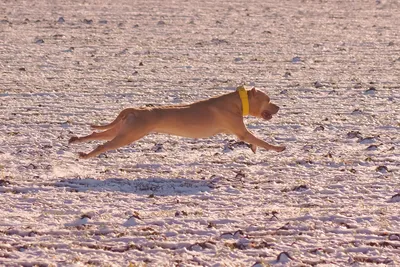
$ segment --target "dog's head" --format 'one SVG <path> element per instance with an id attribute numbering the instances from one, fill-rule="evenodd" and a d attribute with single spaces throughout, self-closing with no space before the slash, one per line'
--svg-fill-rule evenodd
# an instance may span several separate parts
<path id="1" fill-rule="evenodd" d="M 270 98 L 263 92 L 254 88 L 252 88 L 249 92 L 248 90 L 249 99 L 250 111 L 250 115 L 268 120 L 272 119 L 272 115 L 276 114 L 279 110 L 278 106 L 270 102 Z"/>

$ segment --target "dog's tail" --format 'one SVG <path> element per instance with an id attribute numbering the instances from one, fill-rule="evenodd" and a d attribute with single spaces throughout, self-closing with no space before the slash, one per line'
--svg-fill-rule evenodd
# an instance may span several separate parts
<path id="1" fill-rule="evenodd" d="M 130 113 L 134 111 L 136 109 L 129 108 L 120 112 L 120 113 L 114 121 L 108 124 L 104 125 L 91 125 L 89 126 L 93 129 L 101 130 L 105 130 L 109 129 L 113 127 L 123 119 Z"/>

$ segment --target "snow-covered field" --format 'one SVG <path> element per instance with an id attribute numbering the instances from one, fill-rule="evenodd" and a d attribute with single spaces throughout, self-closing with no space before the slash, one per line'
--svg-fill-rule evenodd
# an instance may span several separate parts
<path id="1" fill-rule="evenodd" d="M 308 266 L 366 266 L 377 264 L 400 265 L 400 4 L 397 0 L 377 1 L 299 1 L 252 0 L 248 1 L 143 1 L 113 0 L 81 1 L 75 0 L 39 1 L 1 0 L 0 8 L 0 265 L 13 266 L 102 266 L 265 266 L 269 265 Z M 196 140 L 164 135 L 151 135 L 131 145 L 90 160 L 78 160 L 77 151 L 91 151 L 98 143 L 67 146 L 70 136 L 90 134 L 89 123 L 109 123 L 124 107 L 186 103 L 233 91 L 240 83 L 265 90 L 281 108 L 277 116 L 267 122 L 248 117 L 245 122 L 251 130 L 268 142 L 287 145 L 287 150 L 281 154 L 260 149 L 255 156 L 249 148 L 228 135 Z"/>

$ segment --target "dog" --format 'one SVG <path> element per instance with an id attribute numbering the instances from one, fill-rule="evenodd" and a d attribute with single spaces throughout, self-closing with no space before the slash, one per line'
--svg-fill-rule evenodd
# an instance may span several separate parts
<path id="1" fill-rule="evenodd" d="M 83 159 L 91 158 L 109 150 L 113 150 L 129 144 L 142 138 L 150 133 L 162 133 L 192 138 L 203 138 L 212 136 L 221 133 L 231 134 L 236 135 L 239 140 L 249 143 L 252 151 L 256 153 L 257 146 L 265 149 L 280 152 L 285 150 L 286 146 L 277 146 L 269 144 L 253 135 L 246 127 L 243 120 L 243 116 L 250 115 L 266 120 L 270 120 L 278 111 L 279 107 L 271 102 L 267 94 L 255 88 L 247 91 L 243 86 L 239 86 L 236 91 L 205 100 L 183 105 L 140 108 L 128 108 L 123 110 L 114 121 L 109 124 L 101 126 L 91 125 L 91 128 L 105 131 L 99 132 L 94 132 L 88 136 L 80 137 L 74 136 L 69 139 L 69 144 L 97 140 L 106 140 L 107 142 L 99 146 L 89 153 L 80 152 L 79 157 Z"/>

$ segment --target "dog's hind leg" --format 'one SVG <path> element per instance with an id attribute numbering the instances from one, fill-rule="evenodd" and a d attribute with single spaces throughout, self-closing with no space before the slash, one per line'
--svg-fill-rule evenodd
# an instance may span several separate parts
<path id="1" fill-rule="evenodd" d="M 135 111 L 137 109 L 131 108 L 127 108 L 120 112 L 116 119 L 112 122 L 106 125 L 91 125 L 91 128 L 100 130 L 104 130 L 109 129 L 113 127 L 119 122 L 125 118 L 131 113 Z"/>
<path id="2" fill-rule="evenodd" d="M 99 146 L 89 153 L 87 153 L 79 152 L 79 157 L 83 159 L 87 159 L 98 155 L 109 150 L 113 150 L 118 148 L 129 144 L 137 140 L 138 140 L 147 134 L 148 132 L 144 133 L 136 134 L 135 135 L 129 134 L 120 134 L 110 141 L 107 142 Z"/>
<path id="3" fill-rule="evenodd" d="M 75 136 L 71 137 L 68 142 L 69 144 L 76 143 L 80 143 L 95 140 L 112 140 L 117 134 L 121 127 L 121 122 L 113 127 L 105 131 L 101 132 L 94 132 L 91 134 L 83 137 L 79 137 Z"/>
<path id="4" fill-rule="evenodd" d="M 138 140 L 146 135 L 151 132 L 152 128 L 142 121 L 140 123 L 136 123 L 134 128 L 133 125 L 132 120 L 128 119 L 122 122 L 124 123 L 117 135 L 111 140 L 99 146 L 89 153 L 85 153 L 81 152 L 79 153 L 79 157 L 83 159 L 87 159 L 98 155 L 109 150 L 113 150 L 131 143 Z"/>

